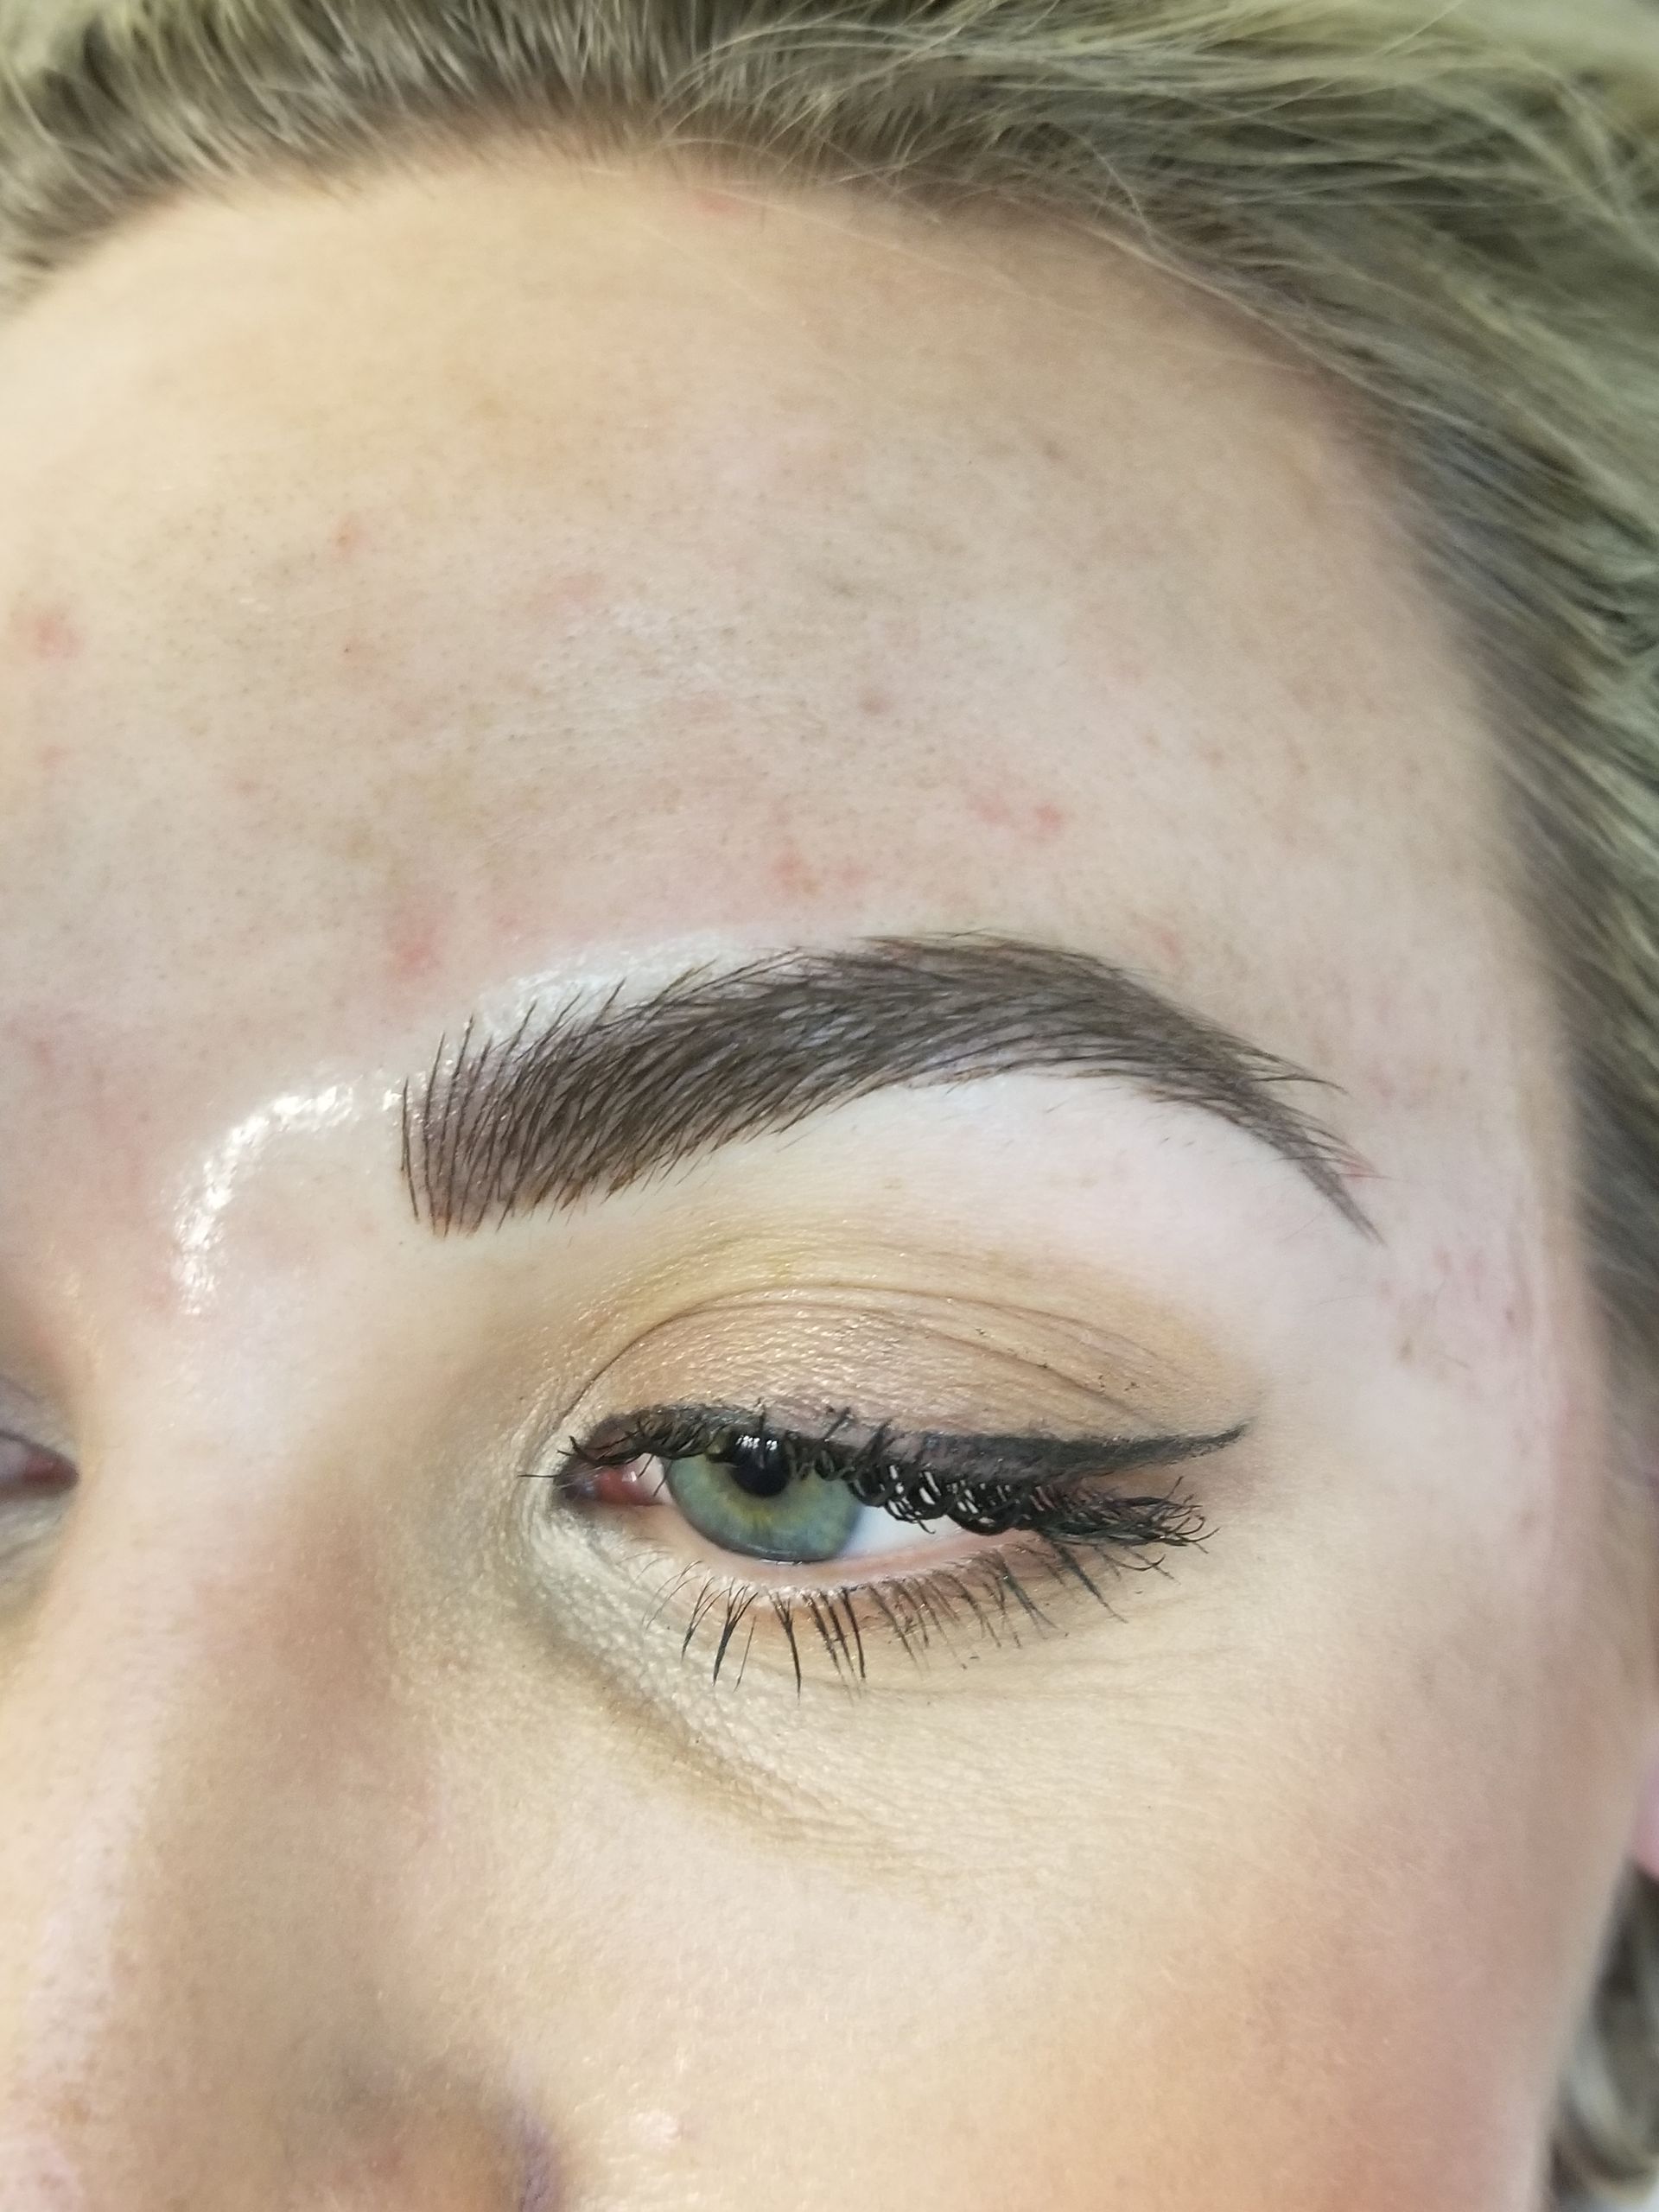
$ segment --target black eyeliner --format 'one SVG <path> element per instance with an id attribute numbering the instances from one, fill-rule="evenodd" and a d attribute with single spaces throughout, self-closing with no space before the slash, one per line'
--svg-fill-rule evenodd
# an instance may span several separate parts
<path id="1" fill-rule="evenodd" d="M 903 1461 L 925 1460 L 941 1472 L 971 1478 L 992 1468 L 1003 1484 L 1047 1485 L 1180 1463 L 1224 1449 L 1242 1439 L 1249 1427 L 1243 1421 L 1222 1432 L 1058 1437 L 1039 1432 L 908 1431 L 886 1422 L 852 1438 L 846 1433 L 855 1417 L 846 1408 L 833 1414 L 827 1427 L 816 1431 L 775 1427 L 765 1408 L 690 1403 L 651 1406 L 602 1422 L 587 1439 L 571 1440 L 572 1455 L 592 1466 L 615 1466 L 642 1454 L 665 1457 L 689 1455 L 726 1436 L 775 1436 L 805 1448 L 817 1462 L 809 1470 L 836 1478 L 848 1464 L 887 1452 Z"/>
<path id="2" fill-rule="evenodd" d="M 1035 1533 L 1058 1539 L 1097 1540 L 1131 1548 L 1196 1542 L 1205 1530 L 1196 1508 L 1177 1491 L 1136 1497 L 1096 1486 L 1123 1473 L 1174 1465 L 1223 1449 L 1245 1433 L 1245 1422 L 1219 1433 L 1066 1438 L 1032 1433 L 901 1432 L 890 1422 L 854 1435 L 851 1410 L 830 1413 L 817 1432 L 776 1423 L 763 1408 L 683 1404 L 652 1406 L 604 1421 L 585 1440 L 572 1439 L 563 1478 L 569 1488 L 571 1473 L 622 1465 L 639 1458 L 764 1460 L 786 1479 L 814 1476 L 843 1484 L 862 1504 L 884 1510 L 899 1522 L 949 1522 L 969 1534 Z"/>

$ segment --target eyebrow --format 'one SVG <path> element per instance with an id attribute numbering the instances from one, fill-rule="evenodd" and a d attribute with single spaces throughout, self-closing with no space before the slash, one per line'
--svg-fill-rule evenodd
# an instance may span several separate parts
<path id="1" fill-rule="evenodd" d="M 1377 1235 L 1347 1184 L 1372 1171 L 1333 1131 L 1281 1095 L 1287 1084 L 1334 1087 L 1189 1009 L 1123 968 L 1079 950 L 1017 938 L 966 934 L 867 938 L 834 947 L 784 949 L 728 966 L 701 964 L 636 997 L 620 982 L 596 998 L 578 994 L 545 1014 L 533 1003 L 512 1031 L 493 1034 L 474 1016 L 454 1039 L 441 1037 L 428 1071 L 401 1087 L 401 1173 L 416 1217 L 438 1234 L 470 1233 L 518 1216 L 619 1192 L 747 1138 L 792 1129 L 813 1116 L 889 1088 L 945 1087 L 1020 1072 L 1125 1080 L 1159 1102 L 1209 1111 L 1289 1161 L 1357 1230 Z"/>

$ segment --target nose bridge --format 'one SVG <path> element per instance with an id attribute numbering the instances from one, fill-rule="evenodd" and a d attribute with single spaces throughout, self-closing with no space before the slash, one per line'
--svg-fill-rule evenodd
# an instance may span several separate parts
<path id="1" fill-rule="evenodd" d="M 222 1480 L 196 1480 L 177 1463 L 104 1471 L 87 1489 L 21 1656 L 0 1696 L 0 2202 L 40 2206 L 279 2203 L 288 2121 L 300 2107 L 327 2101 L 374 2042 L 367 2026 L 385 1908 L 375 1844 L 397 1827 L 409 1783 L 360 1510 L 309 1489 L 303 1510 L 247 1511 Z"/>

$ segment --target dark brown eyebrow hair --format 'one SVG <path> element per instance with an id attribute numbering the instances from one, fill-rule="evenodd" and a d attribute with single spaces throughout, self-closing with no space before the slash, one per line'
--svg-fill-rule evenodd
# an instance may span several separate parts
<path id="1" fill-rule="evenodd" d="M 1210 1111 L 1281 1154 L 1357 1229 L 1377 1234 L 1346 1185 L 1370 1170 L 1329 1129 L 1279 1095 L 1283 1084 L 1322 1082 L 1189 1010 L 1122 968 L 1077 950 L 1008 937 L 972 934 L 868 938 L 836 947 L 784 949 L 728 966 L 701 965 L 638 997 L 620 983 L 596 1001 L 576 996 L 544 1015 L 533 1005 L 511 1033 L 489 1035 L 471 1020 L 454 1042 L 442 1038 L 428 1072 L 402 1089 L 402 1173 L 416 1216 L 438 1233 L 469 1232 L 523 1213 L 622 1191 L 737 1140 L 792 1128 L 810 1116 L 889 1087 L 944 1086 L 1015 1072 L 1123 1078 L 1158 1100 Z"/>

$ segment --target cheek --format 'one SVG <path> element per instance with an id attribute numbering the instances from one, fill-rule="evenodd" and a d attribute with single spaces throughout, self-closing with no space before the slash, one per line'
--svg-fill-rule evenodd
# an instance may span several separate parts
<path id="1" fill-rule="evenodd" d="M 445 1831 L 470 1837 L 463 1896 L 430 1921 L 435 1868 L 408 1866 L 411 1925 L 396 1955 L 423 1966 L 408 2016 L 482 1980 L 494 1988 L 486 2024 L 548 2114 L 581 2113 L 584 2158 L 683 2202 L 743 2173 L 788 2172 L 800 2212 L 863 2202 L 950 2212 L 990 2205 L 1087 2212 L 1122 2202 L 1144 2212 L 1211 2212 L 1223 2176 L 1230 2212 L 1341 2206 L 1344 2212 L 1459 2212 L 1522 2200 L 1516 2179 L 1535 2151 L 1547 1967 L 1524 1904 L 1531 1860 L 1496 1696 L 1430 1710 L 1401 1694 L 1397 1652 L 1342 1637 L 1345 1608 L 1333 1601 L 1315 1639 L 1285 1600 L 1293 1633 L 1269 1651 L 1234 1624 L 1232 1669 L 1183 1669 L 1167 1693 L 1096 1677 L 1067 1716 L 979 1717 L 977 1765 L 964 1779 L 960 1740 L 919 1725 L 902 1760 L 856 1753 L 857 1776 L 819 1759 L 789 1834 L 768 1834 L 734 1786 L 722 1809 L 696 1811 L 565 1710 L 540 1753 L 518 1757 L 511 1818 L 469 1751 L 455 1746 Z M 1483 1777 L 1462 1782 L 1440 1733 L 1472 1728 Z M 888 1830 L 863 1798 L 901 1792 L 909 1811 Z M 444 1927 L 467 1929 L 463 1952 L 445 1961 Z M 1493 1778 L 1520 1817 L 1494 1820 Z"/>
<path id="2" fill-rule="evenodd" d="M 1041 2107 L 1045 2139 L 1071 2143 L 1073 2171 L 1109 2174 L 1135 2204 L 1190 2209 L 1214 2203 L 1217 2176 L 1238 2212 L 1340 2204 L 1346 2212 L 1456 2212 L 1522 2202 L 1548 2100 L 1563 1968 L 1549 1932 L 1537 1924 L 1534 1881 L 1557 1881 L 1532 1850 L 1532 1809 L 1485 1713 L 1485 1790 L 1457 1776 L 1438 1732 L 1455 1714 L 1402 1724 L 1392 1668 L 1379 1660 L 1368 1683 L 1356 1654 L 1325 1709 L 1288 1671 L 1243 1714 L 1169 1729 L 1170 1754 L 1128 1784 L 1135 1810 L 1096 1827 L 1096 1850 L 1039 1910 L 1044 1963 L 1026 1993 L 1037 2000 L 1022 2050 L 1020 2108 Z M 1063 2200 L 1079 2208 L 1117 2201 L 1096 2185 Z M 994 2048 L 1008 2006 L 990 2005 L 985 2046 Z"/>

